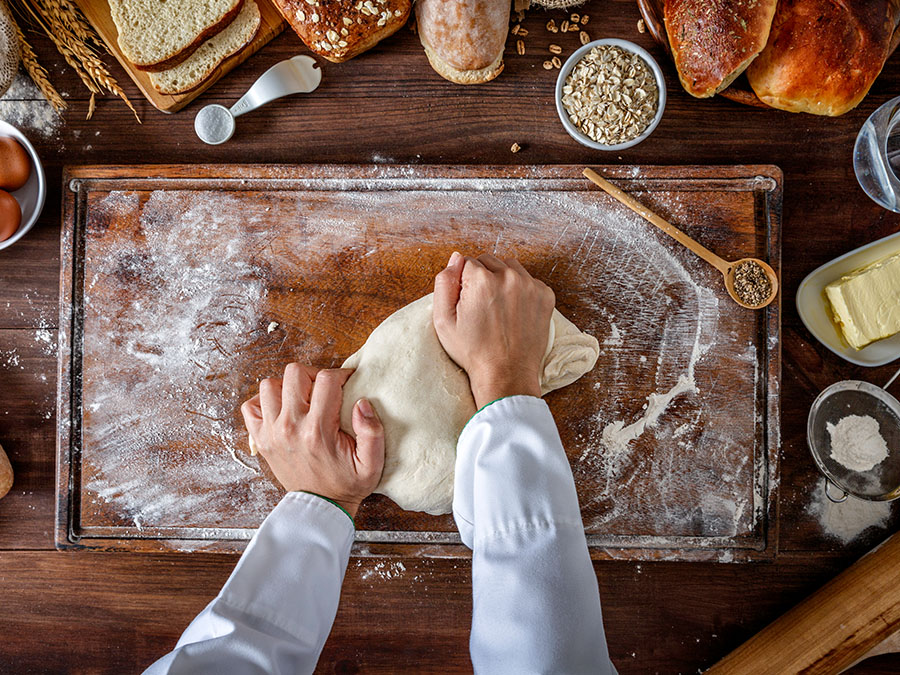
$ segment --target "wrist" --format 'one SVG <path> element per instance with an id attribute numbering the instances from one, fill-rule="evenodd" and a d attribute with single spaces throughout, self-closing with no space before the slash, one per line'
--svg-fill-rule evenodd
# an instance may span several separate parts
<path id="1" fill-rule="evenodd" d="M 521 395 L 540 397 L 541 393 L 539 378 L 533 374 L 517 374 L 511 377 L 495 376 L 488 378 L 470 380 L 473 396 L 477 410 L 496 400 L 510 396 Z"/>

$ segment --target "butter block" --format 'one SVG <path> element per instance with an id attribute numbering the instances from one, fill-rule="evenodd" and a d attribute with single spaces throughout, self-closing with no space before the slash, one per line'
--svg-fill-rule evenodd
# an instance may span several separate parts
<path id="1" fill-rule="evenodd" d="M 889 337 L 900 332 L 900 252 L 853 272 L 826 286 L 825 290 L 835 322 L 839 324 L 847 343 L 858 350 L 875 341 Z"/>

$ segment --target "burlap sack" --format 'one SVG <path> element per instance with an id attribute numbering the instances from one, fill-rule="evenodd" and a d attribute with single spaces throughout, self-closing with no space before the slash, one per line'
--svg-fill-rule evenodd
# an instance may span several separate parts
<path id="1" fill-rule="evenodd" d="M 20 55 L 18 41 L 12 15 L 5 0 L 0 0 L 0 97 L 6 93 L 11 85 L 17 73 Z"/>

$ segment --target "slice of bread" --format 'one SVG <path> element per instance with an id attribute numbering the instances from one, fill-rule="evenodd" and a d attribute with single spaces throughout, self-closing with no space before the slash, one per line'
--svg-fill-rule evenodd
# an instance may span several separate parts
<path id="1" fill-rule="evenodd" d="M 109 0 L 111 15 L 118 32 L 118 44 L 124 56 L 140 70 L 159 71 L 172 68 L 185 60 L 209 38 L 224 30 L 238 14 L 244 0 Z"/>
<path id="2" fill-rule="evenodd" d="M 150 81 L 156 90 L 165 94 L 176 94 L 191 90 L 201 84 L 225 59 L 239 51 L 253 40 L 257 33 L 261 24 L 261 17 L 259 9 L 254 0 L 245 0 L 240 13 L 225 30 L 206 41 L 186 60 L 172 69 L 149 73 Z"/>

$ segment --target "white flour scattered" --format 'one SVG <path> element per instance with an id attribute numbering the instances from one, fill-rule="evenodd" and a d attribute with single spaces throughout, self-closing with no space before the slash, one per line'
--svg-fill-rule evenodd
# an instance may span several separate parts
<path id="1" fill-rule="evenodd" d="M 0 119 L 16 127 L 24 132 L 36 132 L 46 139 L 55 136 L 64 120 L 43 97 L 28 75 L 24 71 L 20 71 L 11 88 L 0 100 Z"/>
<path id="2" fill-rule="evenodd" d="M 122 236 L 112 253 L 103 249 L 102 229 L 87 245 L 89 275 L 85 280 L 85 363 L 84 402 L 85 484 L 100 500 L 116 504 L 125 518 L 141 522 L 143 527 L 187 523 L 205 526 L 255 527 L 277 500 L 277 490 L 259 473 L 257 459 L 244 455 L 244 444 L 239 439 L 239 389 L 246 391 L 247 374 L 235 368 L 239 352 L 249 348 L 256 333 L 266 334 L 260 314 L 266 292 L 265 271 L 250 262 L 259 243 L 246 236 L 244 226 L 260 217 L 222 195 L 211 199 L 201 193 L 153 192 L 142 205 L 138 194 L 113 192 L 94 208 L 92 224 L 103 229 L 118 221 L 120 227 L 140 228 L 128 246 Z M 101 300 L 106 310 L 94 313 L 90 307 Z"/>
<path id="3" fill-rule="evenodd" d="M 378 562 L 372 568 L 364 569 L 360 572 L 360 579 L 367 580 L 375 577 L 381 580 L 393 579 L 402 576 L 406 571 L 405 563 L 399 562 L 388 563 L 384 562 Z M 359 562 L 358 567 L 363 563 Z"/>
<path id="4" fill-rule="evenodd" d="M 878 421 L 871 416 L 849 415 L 839 420 L 837 424 L 827 423 L 826 427 L 830 436 L 831 450 L 831 457 L 848 469 L 859 471 L 869 471 L 888 457 L 888 446 L 881 434 Z"/>
<path id="5" fill-rule="evenodd" d="M 825 496 L 825 479 L 820 477 L 813 492 L 812 499 L 806 511 L 817 519 L 824 534 L 848 544 L 870 528 L 883 528 L 887 525 L 891 512 L 891 504 L 887 502 L 870 502 L 849 496 L 846 501 L 836 505 Z"/>

